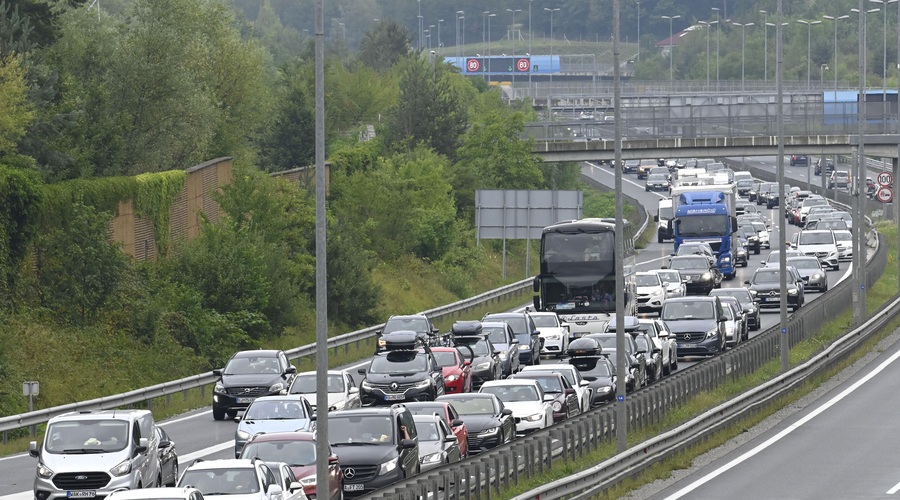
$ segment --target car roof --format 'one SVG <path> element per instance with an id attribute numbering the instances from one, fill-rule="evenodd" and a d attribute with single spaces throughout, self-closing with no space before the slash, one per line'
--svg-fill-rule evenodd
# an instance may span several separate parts
<path id="1" fill-rule="evenodd" d="M 389 415 L 397 411 L 407 410 L 403 404 L 395 404 L 390 406 L 369 406 L 343 410 L 339 410 L 328 412 L 328 418 L 332 418 L 340 416 L 365 415 Z"/>
<path id="2" fill-rule="evenodd" d="M 446 401 L 456 399 L 481 398 L 496 398 L 497 396 L 493 394 L 482 393 L 476 392 L 469 392 L 467 393 L 449 394 L 445 394 L 438 397 L 438 401 Z"/>
<path id="3" fill-rule="evenodd" d="M 195 461 L 187 468 L 191 470 L 216 469 L 231 469 L 246 468 L 248 469 L 255 468 L 255 465 L 251 459 L 230 459 L 220 459 Z"/>
<path id="4" fill-rule="evenodd" d="M 159 499 L 160 498 L 187 498 L 193 493 L 200 493 L 199 490 L 193 487 L 159 487 L 155 488 L 146 488 L 130 490 L 116 490 L 110 493 L 107 497 L 119 500 Z"/>
<path id="5" fill-rule="evenodd" d="M 301 394 L 278 394 L 280 395 L 260 396 L 255 398 L 252 404 L 260 401 L 264 402 L 269 401 L 298 401 L 305 400 Z"/>
<path id="6" fill-rule="evenodd" d="M 283 351 L 277 350 L 266 350 L 261 349 L 257 350 L 249 350 L 241 351 L 236 353 L 232 356 L 233 358 L 256 357 L 263 357 L 267 356 L 271 357 L 275 357 Z"/>
<path id="7" fill-rule="evenodd" d="M 443 418 L 435 414 L 413 414 L 413 420 L 417 422 L 421 421 L 422 422 L 432 422 L 443 421 Z"/>
<path id="8" fill-rule="evenodd" d="M 504 379 L 502 380 L 492 380 L 484 382 L 481 387 L 506 386 L 533 385 L 537 385 L 537 381 L 526 379 Z"/>
<path id="9" fill-rule="evenodd" d="M 345 370 L 327 370 L 326 374 L 329 375 L 341 375 L 349 373 Z M 304 375 L 317 375 L 317 371 L 303 371 L 305 372 L 301 372 L 297 373 L 297 376 Z"/>
<path id="10" fill-rule="evenodd" d="M 54 422 L 62 420 L 119 420 L 128 421 L 138 416 L 151 413 L 149 410 L 129 409 L 116 409 L 112 410 L 102 410 L 94 411 L 88 410 L 64 413 L 50 419 Z"/>
<path id="11" fill-rule="evenodd" d="M 482 324 L 482 328 L 489 327 L 509 327 L 509 324 L 503 321 L 485 321 L 480 324 Z"/>
<path id="12" fill-rule="evenodd" d="M 718 297 L 716 296 L 691 295 L 686 297 L 676 297 L 667 299 L 665 303 L 687 302 L 700 301 L 709 301 L 714 300 Z"/>
<path id="13" fill-rule="evenodd" d="M 288 432 L 282 432 L 260 433 L 251 436 L 250 442 L 263 442 L 286 441 L 299 441 L 316 442 L 316 433 L 311 431 L 290 431 Z"/>

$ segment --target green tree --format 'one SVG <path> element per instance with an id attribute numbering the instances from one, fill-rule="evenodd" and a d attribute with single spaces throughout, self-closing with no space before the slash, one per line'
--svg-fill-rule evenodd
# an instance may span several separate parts
<path id="1" fill-rule="evenodd" d="M 467 106 L 452 84 L 454 78 L 460 78 L 448 65 L 431 61 L 417 54 L 409 57 L 402 63 L 399 96 L 397 103 L 391 110 L 388 134 L 394 147 L 404 147 L 410 150 L 421 143 L 448 157 L 454 157 L 461 136 L 467 125 Z"/>
<path id="2" fill-rule="evenodd" d="M 40 179 L 34 171 L 16 169 L 0 165 L 0 288 L 9 302 L 14 301 L 18 276 L 21 270 L 21 266 L 28 253 L 40 227 L 40 220 L 43 198 L 43 193 Z"/>
<path id="3" fill-rule="evenodd" d="M 82 326 L 93 321 L 103 312 L 104 308 L 113 297 L 128 266 L 127 258 L 114 242 L 109 240 L 108 233 L 112 218 L 111 214 L 97 211 L 77 200 L 64 220 L 57 225 L 45 229 L 37 243 L 37 264 L 36 268 L 42 305 L 54 313 L 59 320 L 72 322 Z"/>
<path id="4" fill-rule="evenodd" d="M 27 90 L 26 73 L 23 67 L 21 58 L 14 55 L 0 56 L 0 153 L 12 153 L 16 148 L 16 143 L 23 135 L 35 116 L 27 99 Z"/>
<path id="5" fill-rule="evenodd" d="M 366 65 L 379 72 L 386 72 L 411 51 L 411 39 L 408 29 L 391 20 L 385 20 L 376 23 L 374 28 L 365 34 L 360 44 L 360 50 L 359 59 Z"/>
<path id="6" fill-rule="evenodd" d="M 295 78 L 291 78 L 286 82 L 272 119 L 268 122 L 259 139 L 259 164 L 266 170 L 272 172 L 313 165 L 315 160 L 315 120 L 313 99 L 309 96 L 306 82 Z"/>

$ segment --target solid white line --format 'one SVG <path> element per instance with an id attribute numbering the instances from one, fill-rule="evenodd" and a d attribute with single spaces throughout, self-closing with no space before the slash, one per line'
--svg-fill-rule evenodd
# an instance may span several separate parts
<path id="1" fill-rule="evenodd" d="M 895 494 L 898 491 L 900 491 L 900 483 L 899 483 L 885 493 L 891 495 Z"/>
<path id="2" fill-rule="evenodd" d="M 873 378 L 900 357 L 899 350 L 869 373 L 827 402 L 796 422 L 759 445 L 706 476 L 666 498 L 674 500 L 682 497 L 692 492 L 696 489 L 712 480 L 766 449 L 839 402 L 854 391 Z"/>

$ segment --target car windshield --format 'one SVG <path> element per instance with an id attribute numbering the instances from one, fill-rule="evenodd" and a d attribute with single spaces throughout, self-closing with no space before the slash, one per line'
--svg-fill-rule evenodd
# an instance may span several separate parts
<path id="1" fill-rule="evenodd" d="M 531 385 L 526 385 L 521 385 L 485 386 L 484 385 L 479 392 L 496 395 L 502 402 L 519 402 L 538 401 L 538 393 L 535 387 Z"/>
<path id="2" fill-rule="evenodd" d="M 433 354 L 439 366 L 444 367 L 458 366 L 459 364 L 456 354 L 450 351 L 433 351 Z"/>
<path id="3" fill-rule="evenodd" d="M 793 257 L 788 259 L 787 260 L 787 264 L 795 267 L 798 269 L 819 269 L 820 265 L 818 259 L 814 257 Z"/>
<path id="4" fill-rule="evenodd" d="M 664 183 L 668 180 L 666 176 L 661 174 L 650 174 L 647 178 L 647 182 L 650 183 Z"/>
<path id="5" fill-rule="evenodd" d="M 392 417 L 379 415 L 337 415 L 329 414 L 328 419 L 328 434 L 333 446 L 360 443 L 390 443 L 393 435 Z"/>
<path id="6" fill-rule="evenodd" d="M 851 241 L 852 239 L 852 233 L 849 232 L 851 231 L 834 231 L 834 236 L 836 241 Z"/>
<path id="7" fill-rule="evenodd" d="M 516 334 L 525 332 L 526 328 L 524 316 L 513 316 L 495 317 L 487 316 L 483 321 L 501 321 L 507 323 Z"/>
<path id="8" fill-rule="evenodd" d="M 316 378 L 316 374 L 312 373 L 306 373 L 297 376 L 291 386 L 290 391 L 291 394 L 312 394 L 316 393 L 317 387 Z M 340 374 L 327 374 L 327 391 L 330 393 L 340 393 L 344 392 L 344 377 Z"/>
<path id="9" fill-rule="evenodd" d="M 282 372 L 277 358 L 272 356 L 260 357 L 253 357 L 245 357 L 233 358 L 228 362 L 223 371 L 223 375 L 269 374 L 277 374 Z"/>
<path id="10" fill-rule="evenodd" d="M 729 320 L 734 320 L 735 318 L 734 311 L 732 307 L 728 305 L 723 305 L 724 316 Z"/>
<path id="11" fill-rule="evenodd" d="M 536 380 L 541 387 L 544 392 L 547 393 L 557 394 L 563 392 L 563 388 L 558 378 L 554 377 L 548 377 L 535 377 L 532 379 Z"/>
<path id="12" fill-rule="evenodd" d="M 485 397 L 469 398 L 454 398 L 447 400 L 460 415 L 491 415 L 495 414 L 494 402 L 489 398 Z"/>
<path id="13" fill-rule="evenodd" d="M 799 245 L 832 244 L 834 243 L 834 239 L 830 231 L 820 232 L 807 232 L 805 231 L 800 233 L 798 243 Z"/>
<path id="14" fill-rule="evenodd" d="M 657 271 L 657 274 L 662 282 L 667 284 L 670 283 L 680 283 L 681 281 L 680 273 L 674 271 Z"/>
<path id="15" fill-rule="evenodd" d="M 299 401 L 288 399 L 283 400 L 257 400 L 252 403 L 243 416 L 243 420 L 281 420 L 302 419 L 309 418 L 303 406 Z"/>
<path id="16" fill-rule="evenodd" d="M 46 432 L 45 447 L 46 452 L 56 454 L 92 454 L 112 452 L 122 450 L 129 444 L 129 424 L 125 420 L 107 420 L 79 420 L 61 421 L 50 425 Z"/>
<path id="17" fill-rule="evenodd" d="M 426 369 L 426 360 L 424 355 L 420 355 L 415 351 L 394 351 L 382 356 L 376 356 L 373 358 L 369 368 L 369 373 L 384 374 L 415 373 L 424 372 Z"/>
<path id="18" fill-rule="evenodd" d="M 413 331 L 421 333 L 429 333 L 428 323 L 426 319 L 421 317 L 393 317 L 388 320 L 383 330 L 383 334 L 386 334 L 397 331 Z"/>
<path id="19" fill-rule="evenodd" d="M 533 321 L 537 327 L 547 327 L 556 328 L 560 327 L 558 317 L 555 315 L 542 314 L 532 316 Z"/>
<path id="20" fill-rule="evenodd" d="M 767 231 L 766 225 L 764 223 L 755 221 L 751 223 L 751 224 L 755 232 L 762 232 Z"/>
<path id="21" fill-rule="evenodd" d="M 685 257 L 673 258 L 671 262 L 671 268 L 677 270 L 684 270 L 705 269 L 709 269 L 709 262 L 706 257 L 699 256 L 697 257 Z"/>
<path id="22" fill-rule="evenodd" d="M 573 386 L 573 387 L 577 385 L 573 374 L 570 370 L 562 369 L 554 369 L 548 367 L 547 371 L 554 373 L 557 373 L 563 376 L 567 380 L 569 384 Z"/>
<path id="23" fill-rule="evenodd" d="M 776 269 L 771 270 L 759 270 L 754 274 L 752 282 L 756 284 L 771 284 L 780 282 L 780 271 Z"/>
<path id="24" fill-rule="evenodd" d="M 258 458 L 267 462 L 282 462 L 286 463 L 292 467 L 307 466 L 315 464 L 316 458 L 316 441 L 287 440 L 282 441 L 252 441 L 246 444 L 241 453 L 242 458 Z"/>
<path id="25" fill-rule="evenodd" d="M 417 435 L 420 441 L 440 441 L 441 437 L 439 432 L 437 423 L 433 421 L 429 421 L 427 422 L 416 420 L 415 423 Z"/>
<path id="26" fill-rule="evenodd" d="M 508 340 L 506 332 L 506 328 L 502 326 L 495 327 L 484 327 L 483 332 L 487 334 L 491 342 L 495 344 L 504 344 L 508 343 Z"/>
<path id="27" fill-rule="evenodd" d="M 635 336 L 635 342 L 639 349 L 649 353 L 652 350 L 648 342 L 648 338 L 644 336 Z"/>
<path id="28" fill-rule="evenodd" d="M 600 358 L 596 357 L 572 357 L 569 361 L 582 375 L 586 380 L 591 381 L 599 377 L 610 377 L 612 374 L 609 368 L 609 364 Z"/>
<path id="29" fill-rule="evenodd" d="M 199 490 L 204 496 L 219 495 L 243 495 L 260 492 L 259 482 L 254 468 L 217 468 L 213 469 L 190 469 L 186 470 L 179 481 L 179 485 L 184 486 L 189 485 Z"/>
<path id="30" fill-rule="evenodd" d="M 709 255 L 710 252 L 703 246 L 699 245 L 689 244 L 683 244 L 679 246 L 676 255 Z"/>
<path id="31" fill-rule="evenodd" d="M 660 286 L 660 281 L 658 276 L 654 274 L 647 275 L 639 274 L 636 277 L 636 286 Z"/>
<path id="32" fill-rule="evenodd" d="M 736 298 L 741 304 L 752 302 L 753 300 L 748 290 L 744 288 L 723 288 L 714 290 L 708 295 L 713 296 L 728 296 Z"/>
<path id="33" fill-rule="evenodd" d="M 829 204 L 827 200 L 823 198 L 808 198 L 803 201 L 803 207 L 808 208 L 815 206 L 820 206 Z"/>
<path id="34" fill-rule="evenodd" d="M 521 346 L 528 348 L 531 344 L 531 336 L 526 333 L 516 333 L 515 336 Z"/>
<path id="35" fill-rule="evenodd" d="M 688 301 L 666 302 L 663 307 L 661 316 L 664 321 L 691 320 L 698 319 L 713 319 L 715 315 L 714 307 L 712 302 L 704 300 L 705 301 Z"/>
<path id="36" fill-rule="evenodd" d="M 474 344 L 467 344 L 472 349 L 473 353 L 476 357 L 487 356 L 492 354 L 488 341 L 484 340 L 480 340 Z M 460 351 L 464 358 L 468 355 L 468 350 L 464 348 Z"/>

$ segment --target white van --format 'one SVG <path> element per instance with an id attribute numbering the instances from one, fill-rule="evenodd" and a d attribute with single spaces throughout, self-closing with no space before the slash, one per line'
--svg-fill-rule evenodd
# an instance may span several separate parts
<path id="1" fill-rule="evenodd" d="M 155 423 L 151 412 L 146 410 L 108 410 L 65 413 L 53 418 L 48 422 L 42 447 L 38 448 L 36 440 L 30 443 L 29 454 L 39 459 L 34 485 L 34 497 L 46 500 L 81 498 L 101 498 L 118 489 L 132 489 L 156 486 L 161 480 L 158 452 L 158 439 L 154 430 Z"/>

